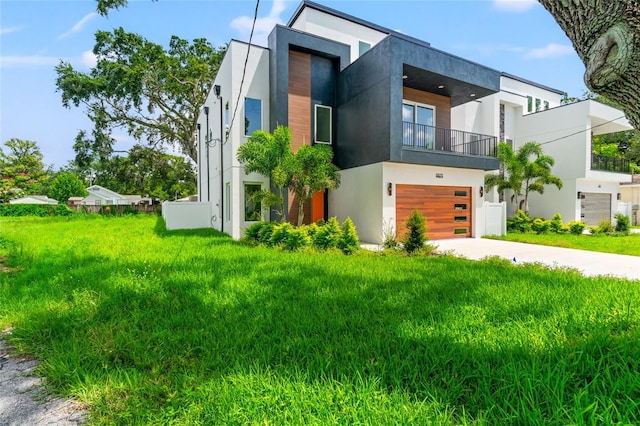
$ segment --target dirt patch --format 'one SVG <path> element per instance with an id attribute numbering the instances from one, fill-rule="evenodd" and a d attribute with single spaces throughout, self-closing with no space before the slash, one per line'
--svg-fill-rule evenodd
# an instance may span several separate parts
<path id="1" fill-rule="evenodd" d="M 83 406 L 72 401 L 55 398 L 47 394 L 41 378 L 34 375 L 34 370 L 37 365 L 36 361 L 28 357 L 17 355 L 3 338 L 9 331 L 0 332 L 0 426 L 43 425 L 76 426 L 86 422 L 87 416 Z"/>

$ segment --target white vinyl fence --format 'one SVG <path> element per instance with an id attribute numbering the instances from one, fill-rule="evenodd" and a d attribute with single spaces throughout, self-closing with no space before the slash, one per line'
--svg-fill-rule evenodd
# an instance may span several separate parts
<path id="1" fill-rule="evenodd" d="M 162 205 L 162 216 L 165 222 L 167 230 L 187 229 L 212 228 L 211 217 L 210 204 L 205 202 L 173 202 L 165 201 Z"/>
<path id="2" fill-rule="evenodd" d="M 505 202 L 498 203 L 488 202 L 484 202 L 485 214 L 485 235 L 496 235 L 501 236 L 506 235 L 506 227 L 507 211 Z"/>

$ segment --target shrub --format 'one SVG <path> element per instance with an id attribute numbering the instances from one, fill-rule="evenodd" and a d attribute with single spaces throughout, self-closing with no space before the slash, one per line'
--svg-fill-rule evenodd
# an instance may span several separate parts
<path id="1" fill-rule="evenodd" d="M 311 239 L 308 234 L 307 230 L 302 227 L 296 228 L 291 227 L 286 230 L 286 236 L 282 242 L 283 248 L 294 251 L 299 249 L 310 245 Z"/>
<path id="2" fill-rule="evenodd" d="M 591 235 L 597 235 L 601 234 L 600 230 L 598 226 L 589 226 L 588 228 Z"/>
<path id="3" fill-rule="evenodd" d="M 532 226 L 532 220 L 523 210 L 518 210 L 514 216 L 514 217 L 507 220 L 507 230 L 510 231 L 525 233 L 530 231 Z"/>
<path id="4" fill-rule="evenodd" d="M 550 221 L 550 231 L 556 233 L 562 233 L 563 231 L 563 222 L 562 217 L 560 213 L 556 213 L 552 218 Z"/>
<path id="5" fill-rule="evenodd" d="M 308 236 L 312 239 L 319 230 L 319 226 L 315 223 L 311 223 L 311 224 L 301 226 L 299 228 L 304 230 Z"/>
<path id="6" fill-rule="evenodd" d="M 263 226 L 265 222 L 258 222 L 252 224 L 246 228 L 245 228 L 244 232 L 245 238 L 250 240 L 257 241 L 258 241 L 259 237 L 259 233 Z"/>
<path id="7" fill-rule="evenodd" d="M 569 232 L 574 235 L 581 235 L 586 227 L 585 223 L 581 221 L 577 221 L 573 220 L 575 221 L 570 221 L 567 225 L 569 229 Z"/>
<path id="8" fill-rule="evenodd" d="M 428 239 L 426 235 L 425 235 L 428 229 L 426 225 L 426 218 L 417 210 L 413 210 L 413 211 L 405 223 L 406 231 L 404 243 L 404 247 L 407 253 L 412 253 L 423 248 L 424 244 Z"/>
<path id="9" fill-rule="evenodd" d="M 282 244 L 288 237 L 289 231 L 294 228 L 290 223 L 286 222 L 282 222 L 274 225 L 269 241 L 270 244 L 276 246 Z"/>
<path id="10" fill-rule="evenodd" d="M 331 248 L 336 248 L 340 240 L 342 232 L 340 228 L 339 223 L 336 217 L 331 217 L 318 231 L 314 236 L 313 240 L 313 244 L 317 247 L 325 250 Z"/>
<path id="11" fill-rule="evenodd" d="M 342 226 L 342 234 L 338 246 L 345 254 L 351 254 L 355 252 L 360 248 L 360 244 L 355 225 L 353 223 L 349 216 L 347 217 Z"/>
<path id="12" fill-rule="evenodd" d="M 614 216 L 616 220 L 615 231 L 622 234 L 628 235 L 630 232 L 630 217 L 619 213 Z"/>
<path id="13" fill-rule="evenodd" d="M 614 228 L 610 220 L 609 220 L 604 219 L 600 221 L 598 225 L 599 231 L 598 233 L 609 235 L 614 233 Z"/>
<path id="14" fill-rule="evenodd" d="M 532 223 L 531 225 L 531 229 L 538 234 L 547 234 L 549 231 L 551 227 L 551 223 L 549 220 L 545 220 L 540 218 L 535 218 Z"/>
<path id="15" fill-rule="evenodd" d="M 265 222 L 261 228 L 258 234 L 258 241 L 263 244 L 269 244 L 273 231 L 275 224 L 271 222 Z"/>

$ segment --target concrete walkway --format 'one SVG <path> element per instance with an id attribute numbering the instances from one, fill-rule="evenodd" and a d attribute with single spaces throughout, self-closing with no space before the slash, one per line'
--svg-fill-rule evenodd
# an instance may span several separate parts
<path id="1" fill-rule="evenodd" d="M 478 238 L 435 240 L 429 242 L 438 247 L 438 252 L 451 252 L 455 255 L 474 260 L 478 260 L 490 256 L 496 256 L 507 259 L 515 259 L 515 263 L 541 263 L 549 266 L 574 268 L 580 271 L 583 275 L 592 276 L 607 275 L 636 280 L 640 280 L 640 257 L 587 251 L 530 244 Z"/>

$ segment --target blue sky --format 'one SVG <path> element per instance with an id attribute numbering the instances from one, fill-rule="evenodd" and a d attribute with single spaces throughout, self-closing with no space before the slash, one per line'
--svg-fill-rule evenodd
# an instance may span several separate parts
<path id="1" fill-rule="evenodd" d="M 248 41 L 255 4 L 254 0 L 158 0 L 129 0 L 129 7 L 111 12 L 108 19 L 95 14 L 95 2 L 91 0 L 38 1 L 22 0 L 0 0 L 0 144 L 14 137 L 37 142 L 44 156 L 45 164 L 59 168 L 74 157 L 72 146 L 79 130 L 92 130 L 82 108 L 62 108 L 60 94 L 55 91 L 55 67 L 61 60 L 70 61 L 77 70 L 88 71 L 95 60 L 91 52 L 95 42 L 94 33 L 98 30 L 110 30 L 120 27 L 160 44 L 167 45 L 172 34 L 190 40 L 203 37 L 217 47 L 233 39 Z M 339 1 L 315 0 L 324 5 L 429 42 L 434 47 L 496 69 L 567 92 L 571 96 L 581 96 L 586 89 L 582 79 L 584 67 L 568 39 L 547 11 L 534 0 L 399 0 L 345 0 Z M 261 0 L 254 42 L 266 46 L 266 37 L 276 23 L 286 24 L 299 4 L 298 0 Z M 114 133 L 120 149 L 128 149 L 134 142 L 124 131 Z"/>

